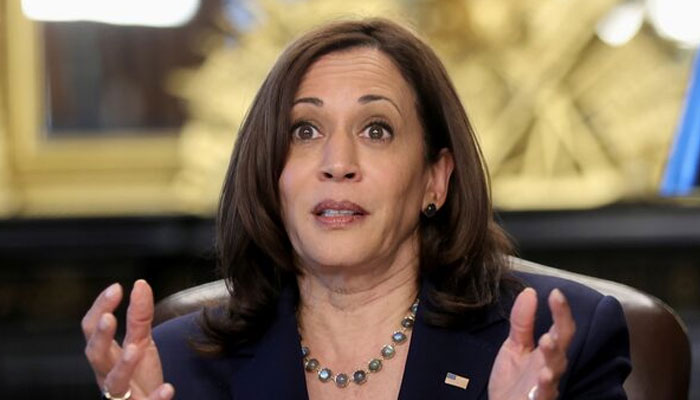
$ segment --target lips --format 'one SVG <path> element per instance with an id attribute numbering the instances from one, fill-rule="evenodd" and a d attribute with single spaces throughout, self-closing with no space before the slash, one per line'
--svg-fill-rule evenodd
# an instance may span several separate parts
<path id="1" fill-rule="evenodd" d="M 359 221 L 369 214 L 365 209 L 353 202 L 347 201 L 324 200 L 316 205 L 311 212 L 315 216 L 317 221 L 323 225 L 332 228 L 342 228 Z"/>
<path id="2" fill-rule="evenodd" d="M 344 201 L 324 200 L 315 206 L 312 211 L 313 214 L 319 216 L 326 216 L 330 217 L 339 216 L 368 215 L 368 212 L 360 206 L 355 203 L 348 201 Z"/>

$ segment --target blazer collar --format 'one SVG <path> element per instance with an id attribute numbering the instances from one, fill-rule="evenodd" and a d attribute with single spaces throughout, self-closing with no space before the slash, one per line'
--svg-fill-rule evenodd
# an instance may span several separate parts
<path id="1" fill-rule="evenodd" d="M 248 357 L 253 356 L 238 369 L 232 377 L 231 387 L 233 399 L 275 399 L 308 400 L 308 395 L 302 361 L 300 343 L 295 312 L 296 295 L 291 287 L 287 287 L 281 294 L 278 305 L 276 318 L 261 339 L 256 343 L 245 348 L 243 352 L 237 352 L 237 356 Z"/>
<path id="2" fill-rule="evenodd" d="M 494 305 L 463 329 L 445 329 L 425 324 L 423 316 L 427 303 L 428 284 L 424 280 L 419 297 L 421 302 L 411 337 L 411 343 L 399 394 L 399 400 L 427 399 L 481 399 L 487 397 L 485 392 L 492 365 L 502 340 L 494 336 L 488 328 L 495 324 L 507 333 L 507 320 L 501 304 Z M 247 399 L 251 398 L 308 400 L 308 395 L 303 366 L 295 311 L 296 293 L 290 288 L 286 288 L 281 295 L 275 320 L 262 338 L 255 344 L 237 353 L 237 357 L 253 357 L 234 372 L 231 384 L 233 399 Z M 466 389 L 455 387 L 444 383 L 448 372 L 470 379 Z"/>
<path id="3" fill-rule="evenodd" d="M 502 328 L 494 332 L 502 332 L 507 319 L 500 304 L 493 305 L 481 313 L 462 329 L 445 329 L 426 324 L 424 318 L 425 309 L 429 307 L 427 293 L 430 285 L 424 280 L 420 296 L 421 301 L 411 339 L 411 344 L 399 395 L 400 400 L 436 399 L 447 400 L 483 399 L 487 398 L 486 388 L 494 360 L 502 343 L 488 328 L 495 326 Z M 469 379 L 469 383 L 465 389 L 446 384 L 445 380 L 448 372 Z"/>

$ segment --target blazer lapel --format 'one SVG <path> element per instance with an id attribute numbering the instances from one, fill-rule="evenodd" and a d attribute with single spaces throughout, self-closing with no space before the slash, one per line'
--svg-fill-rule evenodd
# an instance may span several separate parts
<path id="1" fill-rule="evenodd" d="M 252 348 L 252 358 L 246 362 L 235 372 L 231 383 L 233 399 L 274 399 L 307 400 L 308 396 L 301 356 L 300 342 L 294 310 L 295 301 L 293 291 L 288 288 L 282 292 L 279 303 L 277 317 L 265 334 Z"/>
<path id="2" fill-rule="evenodd" d="M 504 305 L 493 306 L 481 317 L 465 329 L 443 329 L 426 324 L 422 318 L 426 303 L 426 286 L 424 282 L 420 297 L 421 301 L 411 339 L 411 343 L 399 394 L 399 400 L 449 399 L 472 400 L 487 398 L 486 388 L 494 359 L 508 331 L 508 322 L 502 310 Z M 300 348 L 300 341 L 294 309 L 296 296 L 289 287 L 281 295 L 276 319 L 259 342 L 247 347 L 235 357 L 240 366 L 236 369 L 231 378 L 232 398 L 237 399 L 275 399 L 308 400 L 308 395 Z M 448 372 L 470 380 L 465 389 L 446 384 L 445 379 Z"/>
<path id="3" fill-rule="evenodd" d="M 416 323 L 413 330 L 409 352 L 399 395 L 399 400 L 438 399 L 487 399 L 486 389 L 493 363 L 503 340 L 503 332 L 507 333 L 507 320 L 499 310 L 500 307 L 493 307 L 474 324 L 463 329 L 445 329 L 427 325 L 423 320 L 423 308 L 419 307 Z M 446 384 L 445 380 L 448 373 L 469 379 L 466 389 Z M 425 304 L 425 290 L 421 291 L 421 304 Z"/>

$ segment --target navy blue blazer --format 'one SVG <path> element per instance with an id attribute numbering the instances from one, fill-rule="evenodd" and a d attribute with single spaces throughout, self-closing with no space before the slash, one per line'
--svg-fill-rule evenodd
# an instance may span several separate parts
<path id="1" fill-rule="evenodd" d="M 175 386 L 177 399 L 308 399 L 294 307 L 294 298 L 290 289 L 281 296 L 275 321 L 257 343 L 241 348 L 234 353 L 218 358 L 205 358 L 198 355 L 188 346 L 188 339 L 202 335 L 197 323 L 197 312 L 168 321 L 155 328 L 154 338 L 160 353 L 165 380 Z M 569 300 L 577 329 L 568 352 L 569 366 L 560 383 L 560 399 L 626 399 L 622 384 L 631 370 L 628 333 L 622 309 L 618 301 L 577 283 L 553 277 L 516 272 L 519 278 L 538 292 L 538 307 L 535 331 L 536 339 L 548 330 L 552 322 L 546 299 L 551 290 L 558 287 Z M 508 315 L 513 302 L 513 298 L 504 298 L 497 307 L 492 307 L 464 329 L 442 329 L 425 324 L 419 309 L 399 394 L 400 400 L 439 399 L 488 399 L 487 385 L 494 360 L 509 331 Z M 445 384 L 445 377 L 448 372 L 470 378 L 466 390 Z"/>

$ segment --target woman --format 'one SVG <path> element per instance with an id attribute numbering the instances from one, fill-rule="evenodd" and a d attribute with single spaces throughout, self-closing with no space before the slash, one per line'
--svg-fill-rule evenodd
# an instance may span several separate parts
<path id="1" fill-rule="evenodd" d="M 171 399 L 176 388 L 180 398 L 293 399 L 364 399 L 487 398 L 493 399 L 626 398 L 621 386 L 630 368 L 627 331 L 619 303 L 569 281 L 509 271 L 507 240 L 492 219 L 486 176 L 478 146 L 466 115 L 442 65 L 431 49 L 406 29 L 382 19 L 330 24 L 303 36 L 286 49 L 265 80 L 240 131 L 225 182 L 218 219 L 218 257 L 230 290 L 230 304 L 166 322 L 152 333 L 153 295 L 145 281 L 137 281 L 131 294 L 123 346 L 113 340 L 117 323 L 112 313 L 123 296 L 118 283 L 101 293 L 83 320 L 87 355 L 106 398 Z"/>

